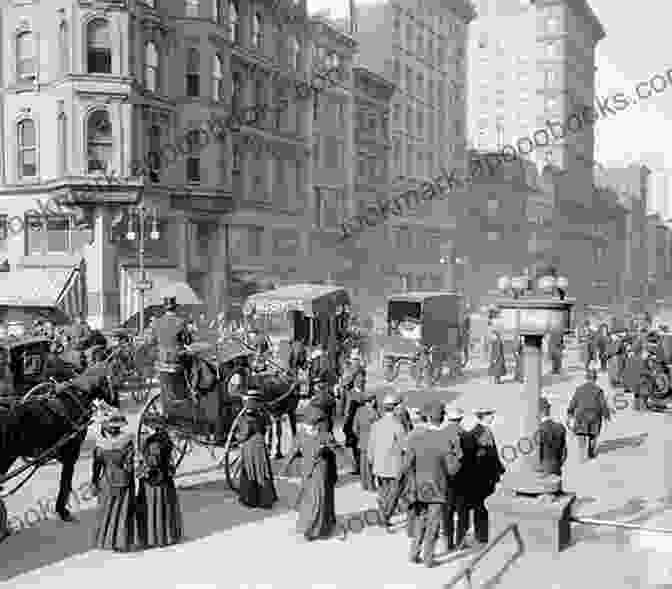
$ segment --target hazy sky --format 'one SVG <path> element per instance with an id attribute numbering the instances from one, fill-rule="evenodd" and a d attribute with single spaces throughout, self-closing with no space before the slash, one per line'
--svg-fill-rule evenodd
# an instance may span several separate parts
<path id="1" fill-rule="evenodd" d="M 664 0 L 639 0 L 635 3 L 618 0 L 588 0 L 606 31 L 607 37 L 598 45 L 597 72 L 598 96 L 612 95 L 620 91 L 632 96 L 635 84 L 647 81 L 652 76 L 672 68 L 672 54 L 666 55 L 662 50 L 671 40 L 672 5 Z M 640 160 L 654 167 L 672 167 L 672 150 L 669 146 L 668 134 L 672 138 L 672 82 L 669 87 L 658 95 L 598 123 L 597 128 L 597 148 L 596 159 L 606 164 L 619 164 Z M 347 0 L 308 0 L 310 12 L 329 7 L 334 17 L 347 15 Z"/>

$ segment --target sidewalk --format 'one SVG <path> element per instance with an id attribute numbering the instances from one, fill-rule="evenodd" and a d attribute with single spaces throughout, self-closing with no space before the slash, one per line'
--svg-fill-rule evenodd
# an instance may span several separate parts
<path id="1" fill-rule="evenodd" d="M 202 588 L 266 587 L 270 589 L 363 588 L 440 588 L 456 574 L 468 559 L 437 555 L 441 566 L 431 569 L 407 563 L 409 543 L 403 527 L 390 533 L 378 527 L 368 527 L 359 533 L 351 532 L 344 541 L 338 538 L 303 544 L 293 534 L 297 514 L 287 510 L 297 489 L 281 479 L 277 484 L 282 504 L 274 514 L 254 513 L 239 507 L 218 483 L 204 483 L 180 490 L 189 541 L 179 546 L 128 555 L 91 551 L 65 556 L 51 561 L 56 563 L 27 573 L 4 584 L 19 589 L 38 585 L 57 586 L 67 574 L 68 586 L 96 586 L 102 589 L 138 583 L 139 579 L 151 579 L 152 586 Z M 672 485 L 672 468 L 667 475 L 665 462 L 670 416 L 621 410 L 602 435 L 600 453 L 594 461 L 577 465 L 574 439 L 570 439 L 570 457 L 565 469 L 565 488 L 578 494 L 577 513 L 587 517 L 672 525 L 666 498 Z M 630 534 L 610 529 L 572 525 L 575 544 L 555 558 L 535 558 L 527 555 L 512 563 L 496 585 L 498 575 L 516 549 L 510 537 L 485 558 L 474 577 L 474 586 L 510 589 L 590 589 L 601 586 L 617 589 L 647 586 L 646 581 L 662 583 L 669 557 L 658 541 L 652 553 L 644 534 Z M 421 391 L 460 405 L 467 412 L 486 403 L 498 410 L 498 420 L 494 427 L 498 445 L 515 442 L 518 424 L 511 409 L 522 385 L 512 382 L 493 387 L 480 378 L 449 390 Z M 37 541 L 47 550 L 49 541 L 67 541 L 69 533 L 59 532 L 60 522 L 46 522 L 54 527 L 45 526 L 0 545 L 6 559 L 29 559 Z M 562 377 L 546 377 L 544 388 L 552 399 L 554 416 L 562 417 L 574 388 L 582 381 L 582 370 Z M 358 484 L 346 482 L 336 490 L 336 509 L 341 518 L 375 505 L 374 495 L 361 491 Z"/>

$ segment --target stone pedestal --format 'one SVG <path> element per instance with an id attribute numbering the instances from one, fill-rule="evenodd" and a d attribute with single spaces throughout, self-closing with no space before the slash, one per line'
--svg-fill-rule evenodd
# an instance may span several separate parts
<path id="1" fill-rule="evenodd" d="M 487 499 L 485 503 L 490 515 L 490 527 L 495 533 L 511 524 L 517 523 L 524 546 L 525 553 L 557 554 L 570 545 L 570 527 L 571 507 L 576 498 L 575 494 L 542 495 L 535 497 L 517 495 L 511 492 L 500 490 Z"/>

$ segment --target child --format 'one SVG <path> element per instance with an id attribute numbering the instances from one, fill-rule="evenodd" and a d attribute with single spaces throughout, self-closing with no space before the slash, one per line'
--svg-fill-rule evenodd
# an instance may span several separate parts
<path id="1" fill-rule="evenodd" d="M 183 524 L 178 495 L 174 482 L 175 469 L 172 459 L 173 444 L 165 430 L 160 429 L 146 439 L 142 453 L 142 458 L 139 469 L 139 488 L 137 500 L 137 515 L 138 537 L 140 545 L 144 547 L 160 547 L 179 543 L 183 536 Z"/>

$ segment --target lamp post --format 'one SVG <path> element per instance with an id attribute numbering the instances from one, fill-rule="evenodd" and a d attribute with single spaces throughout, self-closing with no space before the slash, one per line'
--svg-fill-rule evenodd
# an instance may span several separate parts
<path id="1" fill-rule="evenodd" d="M 525 379 L 524 388 L 520 397 L 511 399 L 512 408 L 519 416 L 519 435 L 521 456 L 504 475 L 499 491 L 487 500 L 488 508 L 505 521 L 520 523 L 521 533 L 530 536 L 526 546 L 534 546 L 540 550 L 558 551 L 568 543 L 569 529 L 569 508 L 576 495 L 562 493 L 561 476 L 544 474 L 541 470 L 539 446 L 540 402 L 542 383 L 542 344 L 544 336 L 549 333 L 567 333 L 570 329 L 570 312 L 575 302 L 566 298 L 567 279 L 560 277 L 542 275 L 533 287 L 525 277 L 515 280 L 504 278 L 498 284 L 509 295 L 496 303 L 500 312 L 499 322 L 502 328 L 522 335 L 524 339 L 524 353 Z M 523 445 L 530 449 L 526 455 Z"/>
<path id="2" fill-rule="evenodd" d="M 145 290 L 150 290 L 152 286 L 147 280 L 145 265 L 145 242 L 146 236 L 145 225 L 148 218 L 149 211 L 142 201 L 140 204 L 132 208 L 130 212 L 126 237 L 129 241 L 138 241 L 138 264 L 140 275 L 140 279 L 136 287 L 138 293 L 139 315 L 139 337 L 144 338 L 144 319 L 145 297 Z M 158 229 L 158 224 L 156 211 L 154 208 L 151 213 L 152 222 L 149 237 L 152 240 L 158 240 L 160 236 Z M 136 233 L 135 229 L 136 222 L 138 230 Z"/>

